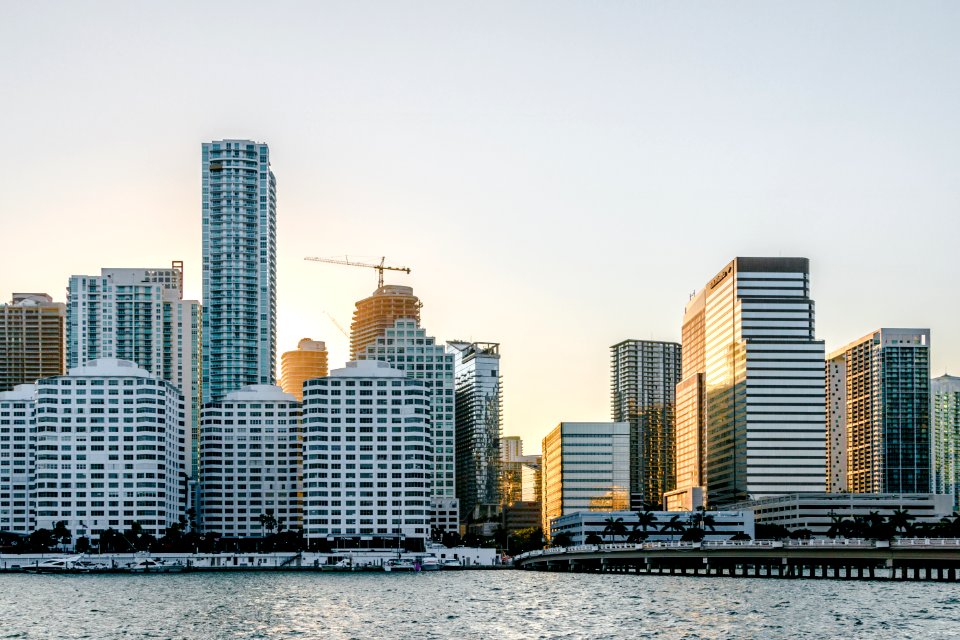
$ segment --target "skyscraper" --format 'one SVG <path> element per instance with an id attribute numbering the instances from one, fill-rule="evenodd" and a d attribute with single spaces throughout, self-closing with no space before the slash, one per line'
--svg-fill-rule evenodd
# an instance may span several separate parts
<path id="1" fill-rule="evenodd" d="M 22 384 L 10 391 L 0 392 L 0 531 L 10 532 L 27 535 L 35 530 L 36 509 L 34 500 L 36 476 L 35 461 L 36 455 L 36 422 L 35 418 L 36 384 Z"/>
<path id="2" fill-rule="evenodd" d="M 543 439 L 541 475 L 542 489 L 542 525 L 545 535 L 550 533 L 550 521 L 554 518 L 579 511 L 599 510 L 604 511 L 626 510 L 629 506 L 628 486 L 630 477 L 629 448 L 629 423 L 619 422 L 585 423 L 562 422 Z"/>
<path id="3" fill-rule="evenodd" d="M 175 262 L 171 268 L 104 268 L 99 276 L 74 275 L 70 278 L 68 288 L 67 319 L 68 364 L 70 368 L 80 367 L 100 358 L 114 358 L 133 362 L 153 376 L 175 385 L 184 396 L 187 423 L 191 437 L 191 458 L 189 474 L 196 479 L 200 372 L 199 351 L 200 307 L 198 301 L 182 300 L 183 263 Z"/>
<path id="4" fill-rule="evenodd" d="M 930 388 L 929 357 L 930 333 L 928 329 L 901 329 L 881 328 L 830 354 L 826 364 L 828 398 L 826 408 L 831 430 L 827 436 L 829 464 L 828 487 L 830 492 L 871 493 L 925 493 L 931 490 Z"/>
<path id="5" fill-rule="evenodd" d="M 366 348 L 370 345 L 399 319 L 414 319 L 419 326 L 421 302 L 414 296 L 412 287 L 395 285 L 385 285 L 380 287 L 369 297 L 357 302 L 351 325 L 351 359 L 363 359 Z"/>
<path id="6" fill-rule="evenodd" d="M 678 450 L 678 491 L 704 485 L 711 508 L 742 500 L 789 493 L 822 490 L 825 453 L 823 343 L 814 336 L 814 302 L 810 299 L 809 260 L 804 258 L 771 258 L 737 257 L 727 265 L 688 303 L 683 324 L 682 379 L 678 392 L 677 444 Z"/>
<path id="7" fill-rule="evenodd" d="M 328 356 L 325 343 L 305 338 L 300 340 L 296 350 L 284 352 L 281 357 L 281 380 L 280 385 L 284 392 L 295 396 L 298 401 L 302 401 L 302 389 L 304 380 L 328 376 Z"/>
<path id="8" fill-rule="evenodd" d="M 64 339 L 65 307 L 64 303 L 54 303 L 49 295 L 42 293 L 14 293 L 10 304 L 0 304 L 0 392 L 13 390 L 17 385 L 34 383 L 39 378 L 63 374 L 65 370 L 66 351 Z"/>
<path id="9" fill-rule="evenodd" d="M 410 378 L 424 381 L 430 395 L 431 426 L 429 442 L 425 443 L 432 456 L 433 482 L 432 527 L 442 531 L 457 530 L 459 526 L 459 505 L 456 495 L 455 472 L 455 403 L 453 355 L 446 353 L 444 347 L 436 342 L 414 319 L 398 319 L 367 347 L 362 359 L 386 362 L 392 367 L 403 371 Z"/>
<path id="10" fill-rule="evenodd" d="M 248 140 L 223 140 L 202 144 L 202 272 L 204 308 L 202 338 L 203 403 L 218 401 L 229 392 L 254 384 L 275 385 L 276 351 L 276 179 L 270 168 L 269 146 Z"/>
<path id="11" fill-rule="evenodd" d="M 628 422 L 631 427 L 630 445 L 631 471 L 630 490 L 631 508 L 638 509 L 660 507 L 664 493 L 676 487 L 676 458 L 675 419 L 676 387 L 681 375 L 681 347 L 678 343 L 640 340 L 627 340 L 611 346 L 611 383 L 612 419 L 616 422 Z"/>
<path id="12" fill-rule="evenodd" d="M 500 486 L 501 386 L 499 345 L 494 343 L 473 343 L 453 341 L 448 343 L 447 351 L 454 356 L 456 423 L 456 493 L 460 504 L 461 516 L 472 513 L 477 506 L 500 506 Z"/>
<path id="13" fill-rule="evenodd" d="M 933 413 L 933 456 L 932 460 L 933 474 L 933 492 L 940 494 L 947 494 L 953 496 L 954 509 L 960 508 L 960 377 L 947 375 L 932 379 L 931 386 Z"/>

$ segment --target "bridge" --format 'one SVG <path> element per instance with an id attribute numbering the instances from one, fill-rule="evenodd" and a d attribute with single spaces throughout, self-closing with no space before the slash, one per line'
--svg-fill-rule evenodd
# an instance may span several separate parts
<path id="1" fill-rule="evenodd" d="M 768 578 L 837 578 L 842 579 L 960 581 L 960 539 L 922 539 L 904 538 L 895 540 L 825 539 L 777 541 L 657 542 L 583 545 L 536 550 L 516 556 L 513 560 L 515 567 L 526 570 L 702 576 L 726 576 Z"/>

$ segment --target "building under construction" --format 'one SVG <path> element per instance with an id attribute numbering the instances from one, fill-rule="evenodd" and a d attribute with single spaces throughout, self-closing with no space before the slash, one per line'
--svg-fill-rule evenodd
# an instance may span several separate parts
<path id="1" fill-rule="evenodd" d="M 304 338 L 299 341 L 297 349 L 283 353 L 281 359 L 281 378 L 280 385 L 284 392 L 294 396 L 302 403 L 303 384 L 306 380 L 328 376 L 328 354 L 324 342 Z"/>
<path id="2" fill-rule="evenodd" d="M 366 347 L 375 343 L 378 337 L 382 336 L 387 328 L 392 327 L 397 319 L 414 319 L 419 326 L 421 302 L 413 293 L 412 287 L 395 285 L 382 285 L 371 296 L 357 302 L 351 326 L 351 359 L 356 360 L 364 357 Z"/>

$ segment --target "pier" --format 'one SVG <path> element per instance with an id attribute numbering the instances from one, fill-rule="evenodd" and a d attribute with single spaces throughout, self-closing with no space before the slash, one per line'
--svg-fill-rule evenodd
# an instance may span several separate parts
<path id="1" fill-rule="evenodd" d="M 826 578 L 852 580 L 914 580 L 956 582 L 960 579 L 960 539 L 904 539 L 889 541 L 855 539 L 774 541 L 665 542 L 584 545 L 527 552 L 514 558 L 514 566 L 525 570 L 663 575 L 800 579 Z"/>

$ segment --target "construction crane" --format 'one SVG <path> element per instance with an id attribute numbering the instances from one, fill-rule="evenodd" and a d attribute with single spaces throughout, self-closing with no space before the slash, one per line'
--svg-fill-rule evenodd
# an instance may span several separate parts
<path id="1" fill-rule="evenodd" d="M 378 288 L 382 287 L 384 283 L 383 271 L 387 270 L 404 272 L 408 274 L 411 272 L 411 268 L 405 267 L 385 266 L 385 257 L 382 257 L 379 264 L 373 264 L 350 261 L 348 256 L 344 256 L 344 259 L 325 258 L 317 257 L 306 257 L 305 260 L 332 264 L 370 268 L 378 270 Z"/>
<path id="2" fill-rule="evenodd" d="M 338 322 L 334 316 L 325 310 L 323 312 L 332 322 L 336 327 L 343 335 L 349 339 L 349 335 L 342 325 Z"/>

